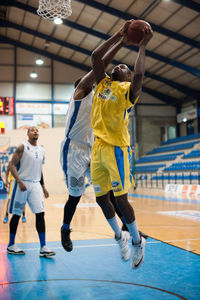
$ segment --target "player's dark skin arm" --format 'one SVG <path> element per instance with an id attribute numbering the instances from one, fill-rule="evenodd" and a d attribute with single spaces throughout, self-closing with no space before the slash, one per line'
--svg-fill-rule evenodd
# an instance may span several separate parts
<path id="1" fill-rule="evenodd" d="M 47 198 L 49 197 L 49 193 L 46 188 L 44 182 L 43 173 L 42 171 L 41 176 L 40 182 L 43 192 L 43 193 L 46 199 Z"/>
<path id="2" fill-rule="evenodd" d="M 97 84 L 106 76 L 105 71 L 105 64 L 103 58 L 105 54 L 113 44 L 120 40 L 121 38 L 125 36 L 127 29 L 131 21 L 127 21 L 121 29 L 111 37 L 94 50 L 92 54 L 92 60 L 93 70 L 95 77 L 96 82 Z M 124 42 L 122 38 L 121 44 L 118 45 L 118 46 L 114 54 L 115 55 L 124 44 Z M 120 47 L 119 45 L 120 45 L 122 46 Z"/>
<path id="3" fill-rule="evenodd" d="M 7 167 L 6 174 L 6 180 L 5 184 L 6 190 L 9 186 L 9 179 L 8 181 L 9 175 L 9 171 L 10 173 L 9 167 Z"/>
<path id="4" fill-rule="evenodd" d="M 22 191 L 28 190 L 27 189 L 25 185 L 21 180 L 17 171 L 17 169 L 16 167 L 20 161 L 24 151 L 24 145 L 20 145 L 16 150 L 13 155 L 12 159 L 9 164 L 9 169 L 13 176 L 16 180 L 18 183 L 21 190 Z"/>
<path id="5" fill-rule="evenodd" d="M 93 70 L 92 70 L 84 76 L 78 85 L 75 91 L 74 96 L 74 100 L 78 100 L 83 98 L 90 93 L 96 80 Z M 104 68 L 106 68 L 112 60 L 116 53 L 122 48 L 124 44 L 123 39 L 122 39 L 117 43 L 109 50 L 107 52 L 104 56 L 102 60 L 103 65 L 104 63 Z M 121 39 L 121 35 L 117 35 L 117 33 L 114 38 L 115 42 L 117 39 L 118 41 L 120 37 Z"/>
<path id="6" fill-rule="evenodd" d="M 137 98 L 141 95 L 142 90 L 142 86 L 145 69 L 145 50 L 146 46 L 152 37 L 153 35 L 151 28 L 146 28 L 145 31 L 145 35 L 139 46 L 139 52 L 135 62 L 134 69 L 134 73 L 133 78 L 131 82 L 130 91 L 130 100 L 133 104 Z"/>

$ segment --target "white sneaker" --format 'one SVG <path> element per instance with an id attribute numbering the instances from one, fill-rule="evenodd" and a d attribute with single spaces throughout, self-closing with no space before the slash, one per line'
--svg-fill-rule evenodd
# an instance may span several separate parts
<path id="1" fill-rule="evenodd" d="M 45 245 L 46 246 L 43 246 L 40 250 L 40 256 L 43 257 L 50 257 L 56 255 L 56 253 L 55 252 L 51 250 Z"/>
<path id="2" fill-rule="evenodd" d="M 18 247 L 14 244 L 15 245 L 12 245 L 8 247 L 7 248 L 7 253 L 10 254 L 19 255 L 23 255 L 26 253 Z"/>
<path id="3" fill-rule="evenodd" d="M 129 243 L 130 235 L 128 231 L 121 231 L 121 238 L 117 240 L 118 243 L 120 247 L 120 250 L 121 258 L 126 261 L 129 260 L 129 259 L 131 255 L 131 249 L 129 245 Z"/>
<path id="4" fill-rule="evenodd" d="M 143 237 L 141 237 L 141 241 L 140 243 L 135 245 L 133 243 L 133 251 L 132 264 L 132 268 L 134 268 L 135 269 L 140 267 L 144 261 L 145 253 L 146 239 Z"/>

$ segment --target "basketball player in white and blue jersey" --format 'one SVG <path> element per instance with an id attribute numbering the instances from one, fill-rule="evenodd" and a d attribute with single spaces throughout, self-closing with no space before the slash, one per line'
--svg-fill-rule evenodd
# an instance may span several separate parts
<path id="1" fill-rule="evenodd" d="M 37 145 L 39 134 L 37 127 L 30 127 L 27 132 L 28 140 L 18 147 L 14 153 L 11 161 L 9 164 L 9 169 L 14 177 L 13 189 L 9 206 L 9 212 L 12 216 L 9 226 L 10 230 L 10 237 L 7 249 L 7 253 L 21 255 L 26 253 L 15 244 L 15 238 L 19 220 L 26 203 L 27 202 L 31 210 L 36 216 L 36 229 L 38 233 L 41 247 L 40 252 L 40 256 L 47 257 L 54 256 L 55 252 L 51 251 L 46 245 L 45 231 L 44 208 L 43 193 L 46 199 L 50 196 L 45 187 L 42 172 L 42 166 L 44 159 L 44 150 L 41 146 Z"/>
<path id="2" fill-rule="evenodd" d="M 91 71 L 82 78 L 75 82 L 75 90 L 71 98 L 66 118 L 65 138 L 61 144 L 61 151 L 60 162 L 65 175 L 67 188 L 68 188 L 69 196 L 64 208 L 64 213 L 63 224 L 61 228 L 61 241 L 64 249 L 69 252 L 74 248 L 70 236 L 70 225 L 78 203 L 85 189 L 85 176 L 89 177 L 90 169 L 91 150 L 94 138 L 91 126 L 91 119 L 92 101 L 94 93 L 93 90 L 95 80 L 93 71 Z M 123 45 L 123 39 L 115 44 L 105 55 L 103 59 L 105 67 L 109 64 L 114 56 Z"/>

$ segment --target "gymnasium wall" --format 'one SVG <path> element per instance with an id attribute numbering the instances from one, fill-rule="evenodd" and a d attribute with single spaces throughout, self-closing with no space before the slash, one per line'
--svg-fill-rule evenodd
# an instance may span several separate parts
<path id="1" fill-rule="evenodd" d="M 137 152 L 139 156 L 143 155 L 147 152 L 152 150 L 156 147 L 161 143 L 162 135 L 162 128 L 165 132 L 165 137 L 167 141 L 168 137 L 169 139 L 168 132 L 169 127 L 173 127 L 176 128 L 176 111 L 175 107 L 163 105 L 154 106 L 148 105 L 150 106 L 138 105 L 137 112 L 137 120 L 136 118 L 137 129 L 136 140 L 140 142 L 137 145 Z"/>
<path id="2" fill-rule="evenodd" d="M 0 44 L 0 97 L 15 97 L 15 102 L 16 124 L 14 118 L 6 115 L 1 116 L 1 121 L 5 122 L 5 128 L 9 130 L 14 129 L 16 125 L 17 128 L 28 125 L 28 123 L 39 126 L 43 125 L 46 127 L 63 127 L 65 123 L 65 117 L 72 92 L 74 88 L 74 82 L 86 73 L 83 71 L 65 64 L 42 57 L 45 63 L 39 67 L 35 62 L 39 56 L 38 54 L 18 48 L 16 48 L 16 62 L 15 59 L 15 48 L 8 44 Z M 29 76 L 32 71 L 37 73 L 39 77 L 33 79 Z"/>
<path id="3" fill-rule="evenodd" d="M 68 191 L 67 190 L 65 184 L 63 172 L 61 168 L 59 160 L 60 154 L 60 144 L 64 137 L 64 128 L 49 128 L 45 129 L 39 129 L 40 136 L 39 137 L 38 143 L 44 147 L 45 151 L 45 163 L 43 166 L 44 179 L 46 187 L 51 194 L 62 194 Z M 19 146 L 22 142 L 27 140 L 27 130 L 21 129 L 16 130 L 11 130 L 7 131 L 5 135 L 10 137 L 10 146 Z"/>
<path id="4" fill-rule="evenodd" d="M 51 61 L 49 58 L 43 57 L 45 65 L 37 66 L 34 61 L 38 58 L 38 54 L 23 49 L 17 48 L 8 44 L 0 44 L 0 96 L 11 97 L 16 96 L 16 123 L 17 127 L 23 127 L 23 124 L 28 125 L 35 125 L 33 122 L 36 122 L 39 127 L 49 127 L 48 130 L 53 126 L 57 129 L 63 127 L 65 123 L 65 117 L 67 110 L 70 97 L 73 91 L 73 85 L 76 79 L 84 75 L 83 71 L 62 63 L 55 61 Z M 176 111 L 174 107 L 166 106 L 165 103 L 156 98 L 143 92 L 137 107 L 136 119 L 134 127 L 134 135 L 139 143 L 137 152 L 140 156 L 151 148 L 160 144 L 161 140 L 161 126 L 166 128 L 169 126 L 176 126 Z M 3 115 L 0 120 L 6 123 L 6 131 L 14 129 L 15 124 L 14 117 Z M 31 79 L 29 75 L 33 70 L 39 75 L 36 79 Z M 72 53 L 71 50 L 65 48 L 65 51 L 69 51 L 69 57 Z M 15 84 L 15 70 L 16 72 L 16 87 Z M 135 57 L 131 57 L 131 64 Z M 16 65 L 15 62 L 15 49 L 16 51 Z"/>

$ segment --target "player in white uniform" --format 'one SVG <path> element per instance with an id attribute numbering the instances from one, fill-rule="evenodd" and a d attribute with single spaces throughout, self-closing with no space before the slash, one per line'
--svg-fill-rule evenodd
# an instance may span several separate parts
<path id="1" fill-rule="evenodd" d="M 66 182 L 69 194 L 69 198 L 64 207 L 64 213 L 63 224 L 61 228 L 61 241 L 65 250 L 69 252 L 74 248 L 70 236 L 70 224 L 76 209 L 76 207 L 85 189 L 85 178 L 89 173 L 89 168 L 91 156 L 91 148 L 93 144 L 93 135 L 91 125 L 91 116 L 93 93 L 93 88 L 95 80 L 93 71 L 91 71 L 75 83 L 75 90 L 71 99 L 66 119 L 66 123 L 65 138 L 61 145 L 61 153 L 60 162 L 66 178 Z M 124 44 L 123 39 L 115 44 L 105 55 L 103 59 L 105 67 L 109 64 L 114 56 Z"/>
<path id="2" fill-rule="evenodd" d="M 28 140 L 18 147 L 14 153 L 11 161 L 9 164 L 10 171 L 14 177 L 13 189 L 9 206 L 9 213 L 13 215 L 10 222 L 10 238 L 6 253 L 13 254 L 24 254 L 26 253 L 15 245 L 15 240 L 19 219 L 26 203 L 28 203 L 32 211 L 36 216 L 36 229 L 38 233 L 41 247 L 40 252 L 40 256 L 48 257 L 56 254 L 46 246 L 45 231 L 44 208 L 43 194 L 48 199 L 49 194 L 45 187 L 42 172 L 42 166 L 44 159 L 44 150 L 41 146 L 37 145 L 39 134 L 37 127 L 30 127 L 27 132 Z"/>

